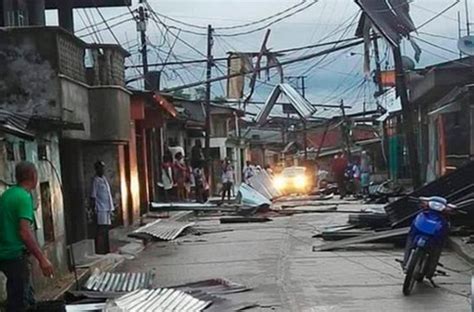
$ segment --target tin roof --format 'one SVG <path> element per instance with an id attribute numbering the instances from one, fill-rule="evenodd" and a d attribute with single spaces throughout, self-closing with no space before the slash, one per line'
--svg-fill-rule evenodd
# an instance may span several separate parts
<path id="1" fill-rule="evenodd" d="M 159 219 L 146 225 L 141 227 L 129 234 L 129 236 L 134 237 L 142 237 L 144 235 L 150 236 L 157 239 L 168 241 L 176 239 L 184 230 L 196 224 L 192 222 L 182 222 L 166 220 Z"/>

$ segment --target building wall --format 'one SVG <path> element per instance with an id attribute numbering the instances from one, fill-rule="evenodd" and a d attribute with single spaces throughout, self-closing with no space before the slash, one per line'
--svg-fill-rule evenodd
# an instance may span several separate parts
<path id="1" fill-rule="evenodd" d="M 54 53 L 45 49 L 39 49 L 37 45 L 40 38 L 21 36 L 0 36 L 0 76 L 0 107 L 6 109 L 13 111 L 18 111 L 45 116 L 60 117 L 60 104 L 58 100 L 59 86 L 55 66 L 47 57 L 48 53 Z M 42 38 L 45 44 L 50 44 L 54 47 L 54 37 L 50 36 Z"/>
<path id="2" fill-rule="evenodd" d="M 60 80 L 60 97 L 63 108 L 62 115 L 65 121 L 83 124 L 84 130 L 69 130 L 63 131 L 63 138 L 89 140 L 91 136 L 91 126 L 89 108 L 89 91 L 87 86 L 77 81 L 72 80 L 68 78 L 62 77 Z"/>
<path id="3" fill-rule="evenodd" d="M 117 87 L 95 87 L 89 90 L 89 108 L 91 127 L 91 137 L 93 140 L 104 141 L 128 141 L 130 134 L 130 94 L 125 89 Z"/>
<path id="4" fill-rule="evenodd" d="M 35 232 L 39 243 L 45 253 L 53 264 L 55 269 L 55 278 L 59 279 L 64 276 L 68 269 L 64 215 L 63 199 L 61 187 L 61 168 L 59 158 L 59 147 L 57 134 L 38 134 L 35 141 L 25 141 L 14 136 L 10 135 L 2 135 L 0 159 L 0 172 L 1 180 L 10 184 L 15 184 L 14 172 L 15 164 L 22 160 L 32 161 L 37 167 L 39 184 L 35 191 L 32 193 L 35 205 L 35 216 L 38 227 Z M 42 205 L 40 184 L 48 182 L 50 191 L 45 202 L 49 202 L 51 209 L 51 213 L 53 239 L 50 241 L 45 241 L 43 215 L 43 210 L 48 210 Z M 51 283 L 51 280 L 44 278 L 35 260 L 33 260 L 33 281 L 35 288 L 39 290 Z M 38 144 L 46 146 L 48 161 L 39 159 L 38 152 Z M 14 156 L 14 160 L 7 159 L 6 148 L 7 144 L 13 144 Z M 24 143 L 25 149 L 25 154 L 26 158 L 21 157 L 20 145 Z M 1 190 L 5 190 L 8 187 L 2 182 Z"/>

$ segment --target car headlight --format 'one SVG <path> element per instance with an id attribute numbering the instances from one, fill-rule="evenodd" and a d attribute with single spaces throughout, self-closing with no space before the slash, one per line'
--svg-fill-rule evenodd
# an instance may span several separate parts
<path id="1" fill-rule="evenodd" d="M 308 182 L 306 177 L 304 176 L 299 176 L 294 179 L 294 185 L 298 188 L 305 188 L 307 186 Z"/>
<path id="2" fill-rule="evenodd" d="M 284 177 L 280 176 L 278 176 L 274 178 L 274 186 L 278 189 L 282 189 L 286 186 L 286 182 Z"/>

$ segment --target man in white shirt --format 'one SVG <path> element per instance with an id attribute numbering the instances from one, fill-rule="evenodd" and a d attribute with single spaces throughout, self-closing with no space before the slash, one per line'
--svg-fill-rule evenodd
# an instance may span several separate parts
<path id="1" fill-rule="evenodd" d="M 96 215 L 96 222 L 97 226 L 96 231 L 96 252 L 99 254 L 106 254 L 110 252 L 109 239 L 109 229 L 111 224 L 113 211 L 115 210 L 112 197 L 109 183 L 104 175 L 105 167 L 105 162 L 99 161 L 94 164 L 96 174 L 94 178 L 93 178 L 91 194 L 91 206 Z"/>

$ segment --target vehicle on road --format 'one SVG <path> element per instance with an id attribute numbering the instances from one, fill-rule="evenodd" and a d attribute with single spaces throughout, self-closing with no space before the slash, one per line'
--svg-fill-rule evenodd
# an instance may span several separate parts
<path id="1" fill-rule="evenodd" d="M 403 265 L 405 276 L 403 287 L 403 294 L 407 296 L 410 295 L 416 282 L 421 282 L 426 278 L 436 287 L 432 279 L 436 271 L 441 252 L 449 231 L 448 215 L 456 210 L 456 205 L 448 204 L 446 199 L 442 197 L 434 196 L 432 197 L 422 197 L 414 199 L 420 203 L 421 210 L 412 222 L 407 240 Z"/>
<path id="2" fill-rule="evenodd" d="M 312 178 L 306 167 L 298 166 L 291 166 L 283 169 L 282 172 L 274 177 L 274 184 L 277 189 L 285 195 L 297 193 L 298 194 L 307 194 L 314 189 L 315 183 Z"/>

